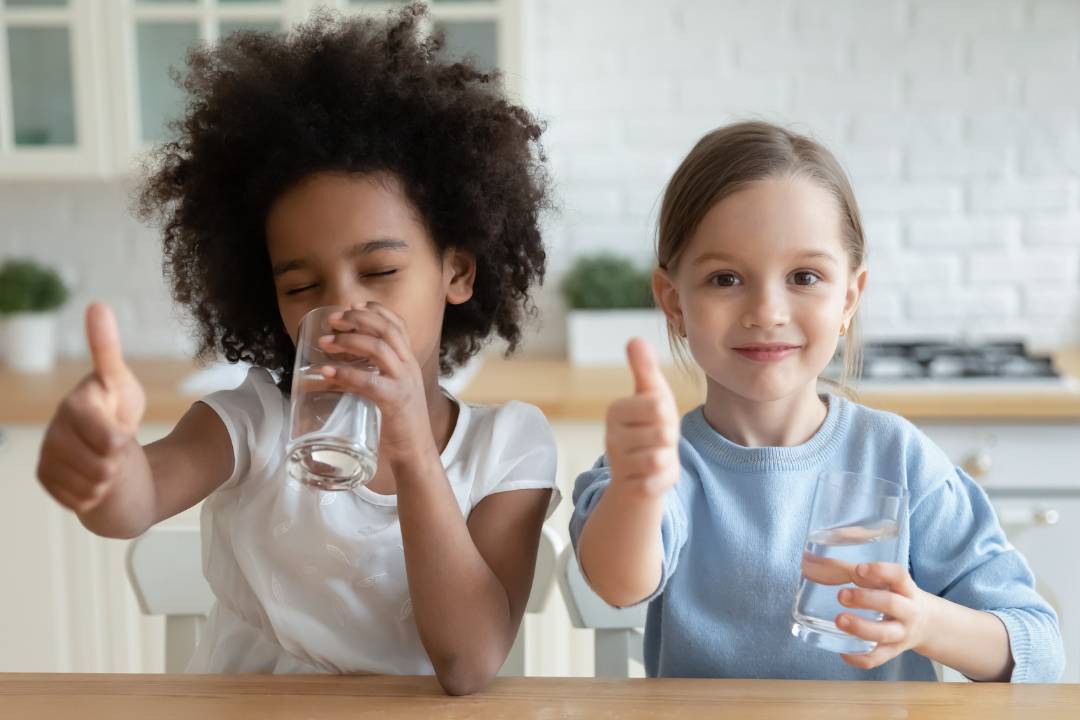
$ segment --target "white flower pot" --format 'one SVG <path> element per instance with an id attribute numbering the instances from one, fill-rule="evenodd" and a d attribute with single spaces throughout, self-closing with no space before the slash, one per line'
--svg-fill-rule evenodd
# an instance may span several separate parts
<path id="1" fill-rule="evenodd" d="M 3 316 L 1 324 L 3 325 L 2 344 L 3 356 L 7 365 L 18 372 L 47 372 L 54 367 L 56 355 L 56 312 L 21 312 Z"/>
<path id="2" fill-rule="evenodd" d="M 567 315 L 568 354 L 572 364 L 585 366 L 626 365 L 626 344 L 632 337 L 641 337 L 652 346 L 662 364 L 673 364 L 664 315 L 659 310 L 649 309 L 635 310 L 570 310 Z"/>

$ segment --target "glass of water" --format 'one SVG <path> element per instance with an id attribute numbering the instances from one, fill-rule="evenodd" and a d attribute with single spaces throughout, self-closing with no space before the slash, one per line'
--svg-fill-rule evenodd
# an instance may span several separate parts
<path id="1" fill-rule="evenodd" d="M 334 332 L 329 323 L 329 315 L 347 308 L 328 306 L 311 310 L 301 320 L 296 343 L 297 348 L 292 381 L 289 440 L 286 450 L 287 473 L 290 478 L 326 490 L 347 490 L 370 482 L 376 470 L 380 416 L 377 406 L 362 397 L 336 389 L 319 371 L 323 366 L 373 368 L 368 360 L 344 353 L 327 353 L 318 345 L 318 338 Z"/>
<path id="2" fill-rule="evenodd" d="M 840 613 L 845 612 L 877 621 L 884 619 L 881 613 L 842 606 L 837 598 L 841 589 L 855 587 L 851 579 L 857 564 L 873 562 L 898 562 L 899 528 L 906 522 L 908 498 L 904 486 L 899 483 L 865 474 L 849 472 L 825 472 L 818 477 L 812 505 L 810 522 L 802 560 L 802 576 L 794 602 L 792 634 L 813 646 L 839 653 L 856 654 L 870 652 L 877 645 L 836 628 L 835 619 Z"/>

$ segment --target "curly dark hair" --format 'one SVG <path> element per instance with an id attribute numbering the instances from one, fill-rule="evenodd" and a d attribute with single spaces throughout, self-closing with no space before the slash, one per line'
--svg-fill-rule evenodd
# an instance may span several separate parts
<path id="1" fill-rule="evenodd" d="M 281 373 L 280 387 L 287 392 L 295 350 L 279 315 L 263 224 L 273 203 L 294 184 L 316 172 L 392 173 L 425 222 L 439 250 L 454 246 L 475 254 L 477 267 L 473 298 L 461 305 L 447 305 L 442 330 L 439 368 L 446 374 L 476 353 L 496 333 L 508 342 L 508 353 L 520 343 L 523 322 L 537 312 L 529 297 L 530 288 L 543 280 L 546 258 L 539 227 L 542 213 L 551 207 L 544 153 L 539 140 L 544 127 L 524 109 L 507 101 L 499 86 L 499 73 L 480 71 L 473 62 L 446 59 L 442 34 L 425 36 L 420 27 L 427 10 L 418 2 L 380 18 L 344 18 L 323 12 L 288 33 L 240 32 L 213 46 L 197 46 L 188 52 L 186 74 L 173 73 L 188 95 L 186 115 L 171 126 L 177 137 L 155 149 L 136 201 L 138 217 L 163 227 L 164 271 L 175 300 L 192 318 L 201 360 L 220 354 L 230 362 L 245 361 Z"/>

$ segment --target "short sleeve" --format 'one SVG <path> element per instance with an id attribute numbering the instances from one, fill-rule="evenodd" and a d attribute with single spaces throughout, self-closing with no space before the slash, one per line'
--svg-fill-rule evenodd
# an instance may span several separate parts
<path id="1" fill-rule="evenodd" d="M 662 593 L 678 565 L 678 560 L 688 535 L 687 519 L 678 492 L 678 484 L 668 490 L 664 497 L 664 509 L 661 522 L 660 535 L 662 546 L 662 556 L 661 577 L 658 585 L 652 593 L 641 600 L 638 604 L 650 602 Z M 570 537 L 576 553 L 578 548 L 578 540 L 585 524 L 611 481 L 611 471 L 605 456 L 601 456 L 592 468 L 580 474 L 576 480 L 573 497 L 574 509 L 570 522 Z"/>
<path id="2" fill-rule="evenodd" d="M 218 490 L 231 488 L 253 473 L 261 469 L 278 453 L 284 452 L 281 442 L 284 417 L 284 397 L 274 382 L 272 375 L 265 368 L 251 367 L 243 383 L 233 389 L 215 392 L 200 399 L 218 415 L 228 432 L 233 451 L 233 472 Z"/>
<path id="3" fill-rule="evenodd" d="M 556 482 L 557 454 L 554 436 L 546 419 L 540 410 L 533 405 L 512 401 L 496 409 L 491 430 L 490 455 L 492 462 L 486 469 L 475 490 L 473 505 L 489 495 L 517 490 L 534 489 L 548 489 L 552 491 L 546 514 L 549 518 L 560 502 L 561 495 Z"/>

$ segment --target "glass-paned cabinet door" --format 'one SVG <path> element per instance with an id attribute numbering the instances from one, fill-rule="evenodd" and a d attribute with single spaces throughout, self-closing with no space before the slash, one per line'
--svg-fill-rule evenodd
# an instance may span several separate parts
<path id="1" fill-rule="evenodd" d="M 517 91 L 520 71 L 520 48 L 519 7 L 521 0 L 427 0 L 433 29 L 444 31 L 446 41 L 445 52 L 451 58 L 471 57 L 483 70 L 498 69 L 502 72 L 506 88 L 512 92 Z M 343 10 L 369 13 L 381 13 L 404 4 L 406 0 L 337 0 L 337 6 Z"/>
<path id="2" fill-rule="evenodd" d="M 96 22 L 94 0 L 0 0 L 0 177 L 83 177 L 100 175 L 107 171 L 99 101 L 95 88 L 101 68 L 101 32 Z"/>
<path id="3" fill-rule="evenodd" d="M 185 72 L 185 60 L 189 50 L 201 43 L 213 43 L 237 31 L 257 31 L 282 32 L 304 18 L 311 7 L 311 0 L 114 0 L 122 6 L 119 24 L 125 57 L 120 61 L 127 73 L 127 91 L 124 98 L 123 138 L 117 163 L 129 167 L 133 157 L 150 146 L 170 139 L 175 135 L 169 124 L 183 117 L 185 97 L 174 76 Z"/>

